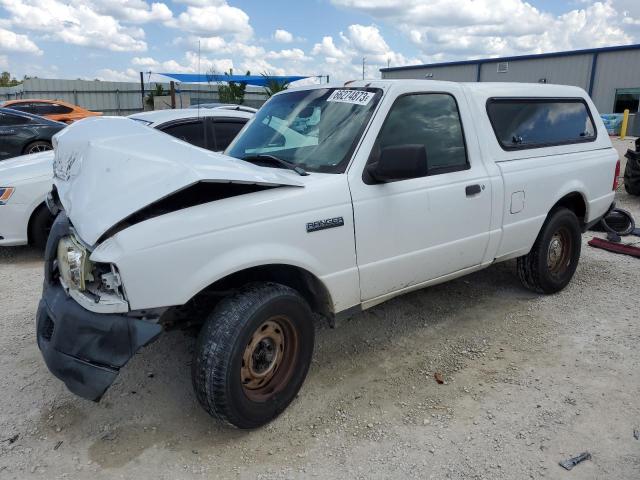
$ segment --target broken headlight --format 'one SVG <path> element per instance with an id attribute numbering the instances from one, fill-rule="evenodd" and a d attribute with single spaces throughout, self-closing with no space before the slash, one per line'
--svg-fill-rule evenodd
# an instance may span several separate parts
<path id="1" fill-rule="evenodd" d="M 84 307 L 89 310 L 102 313 L 128 312 L 128 304 L 117 267 L 109 263 L 95 263 L 89 260 L 91 252 L 73 235 L 60 238 L 57 249 L 57 266 L 61 282 L 68 294 Z"/>
<path id="2" fill-rule="evenodd" d="M 58 268 L 63 284 L 69 289 L 73 289 L 82 291 L 85 290 L 87 281 L 93 281 L 91 263 L 89 260 L 89 255 L 85 247 L 80 244 L 73 236 L 68 236 L 61 239 L 58 244 L 57 255 L 57 260 Z"/>

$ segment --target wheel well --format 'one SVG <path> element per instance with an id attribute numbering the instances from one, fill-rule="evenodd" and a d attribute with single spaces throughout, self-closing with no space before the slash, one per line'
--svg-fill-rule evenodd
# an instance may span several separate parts
<path id="1" fill-rule="evenodd" d="M 573 211 L 580 221 L 581 225 L 585 225 L 586 213 L 586 204 L 584 198 L 579 192 L 573 192 L 568 194 L 563 197 L 552 207 L 550 211 L 552 211 L 560 207 L 568 208 L 569 210 Z"/>
<path id="2" fill-rule="evenodd" d="M 167 328 L 174 325 L 182 327 L 201 324 L 205 317 L 221 299 L 248 283 L 257 282 L 276 282 L 293 288 L 307 301 L 312 311 L 330 319 L 333 317 L 333 310 L 331 296 L 324 284 L 313 274 L 302 268 L 284 264 L 270 264 L 248 268 L 229 275 L 206 287 L 184 305 L 173 308 L 166 312 L 161 321 Z"/>
<path id="3" fill-rule="evenodd" d="M 33 239 L 32 237 L 33 235 L 32 231 L 33 227 L 33 221 L 37 213 L 38 213 L 44 208 L 48 208 L 45 203 L 46 202 L 42 202 L 42 203 L 36 206 L 32 212 L 29 218 L 27 228 L 27 232 L 28 242 L 31 246 Z"/>

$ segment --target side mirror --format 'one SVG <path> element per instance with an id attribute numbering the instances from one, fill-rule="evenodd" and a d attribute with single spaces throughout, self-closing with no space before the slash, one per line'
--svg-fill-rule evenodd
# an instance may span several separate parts
<path id="1" fill-rule="evenodd" d="M 428 174 L 427 156 L 424 144 L 404 144 L 406 145 L 389 146 L 382 149 L 377 160 L 367 166 L 366 170 L 369 176 L 377 183 L 386 183 L 394 181 L 423 177 Z"/>

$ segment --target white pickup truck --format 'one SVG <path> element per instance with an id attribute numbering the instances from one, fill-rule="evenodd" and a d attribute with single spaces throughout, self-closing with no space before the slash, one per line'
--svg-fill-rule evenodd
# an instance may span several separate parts
<path id="1" fill-rule="evenodd" d="M 172 327 L 198 326 L 199 334 L 192 366 L 192 380 L 198 400 L 211 415 L 242 428 L 255 428 L 273 419 L 292 401 L 306 377 L 314 346 L 314 318 L 319 314 L 333 320 L 371 307 L 397 295 L 455 278 L 504 260 L 517 258 L 517 270 L 525 286 L 541 293 L 556 293 L 570 282 L 579 261 L 582 232 L 601 218 L 612 205 L 619 171 L 618 157 L 592 101 L 582 89 L 567 86 L 416 81 L 364 81 L 336 87 L 326 85 L 286 91 L 269 99 L 222 155 L 198 148 L 125 119 L 95 118 L 72 125 L 55 137 L 54 188 L 48 202 L 52 211 L 59 211 L 46 247 L 44 289 L 37 316 L 37 339 L 48 367 L 76 394 L 97 402 L 135 352 Z"/>

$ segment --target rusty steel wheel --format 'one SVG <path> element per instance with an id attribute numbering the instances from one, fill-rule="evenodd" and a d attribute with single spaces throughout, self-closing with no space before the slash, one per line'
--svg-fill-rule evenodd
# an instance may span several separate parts
<path id="1" fill-rule="evenodd" d="M 552 235 L 547 254 L 547 265 L 550 273 L 554 276 L 561 275 L 569 266 L 571 261 L 572 245 L 572 238 L 567 227 L 562 227 Z"/>
<path id="2" fill-rule="evenodd" d="M 575 213 L 564 207 L 559 207 L 550 212 L 541 229 L 536 240 L 529 253 L 517 259 L 517 266 L 518 274 L 524 286 L 537 292 L 544 293 L 554 293 L 563 289 L 569 282 L 575 273 L 579 260 L 581 248 L 581 225 Z"/>
<path id="3" fill-rule="evenodd" d="M 218 303 L 207 319 L 199 335 L 192 365 L 192 380 L 197 397 L 202 406 L 213 416 L 241 428 L 249 429 L 261 426 L 275 418 L 294 400 L 308 372 L 313 352 L 315 332 L 312 313 L 306 300 L 295 290 L 290 287 L 272 282 L 255 282 L 247 285 Z"/>
<path id="4" fill-rule="evenodd" d="M 243 353 L 240 376 L 244 391 L 248 398 L 257 402 L 264 401 L 281 391 L 288 384 L 294 368 L 299 346 L 297 333 L 288 317 L 278 316 L 265 321 L 253 334 Z"/>

